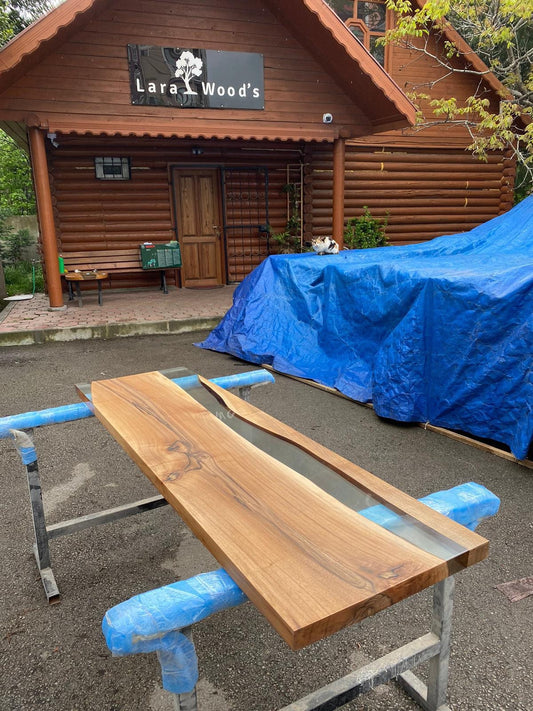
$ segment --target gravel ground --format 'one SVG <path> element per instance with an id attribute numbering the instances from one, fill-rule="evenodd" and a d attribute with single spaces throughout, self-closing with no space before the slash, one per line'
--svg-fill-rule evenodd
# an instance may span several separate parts
<path id="1" fill-rule="evenodd" d="M 169 507 L 51 541 L 52 564 L 62 596 L 60 605 L 47 606 L 31 550 L 32 532 L 24 470 L 10 440 L 0 440 L 0 469 L 3 494 L 0 505 L 0 557 L 5 575 L 1 593 L 2 624 L 0 635 L 0 711 L 171 711 L 171 697 L 162 689 L 159 666 L 155 654 L 112 659 L 99 628 L 106 609 L 137 593 L 219 567 Z M 533 707 L 533 677 L 531 673 L 533 596 L 512 604 L 494 585 L 532 574 L 533 530 L 532 518 L 533 471 L 423 429 L 379 420 L 371 410 L 304 384 L 277 375 L 275 384 L 253 390 L 253 403 L 417 498 L 471 480 L 485 485 L 503 500 L 500 513 L 477 529 L 492 542 L 489 559 L 457 575 L 449 695 L 450 707 L 456 711 L 530 711 Z M 301 652 L 292 652 L 250 603 L 219 614 L 195 626 L 195 637 L 201 676 L 199 687 L 200 711 L 273 711 L 428 630 L 431 595 L 426 591 Z M 76 402 L 75 383 L 183 365 L 209 378 L 255 368 L 227 356 L 201 350 L 191 344 L 206 334 L 185 334 L 0 349 L 0 416 Z M 49 524 L 154 495 L 154 489 L 94 418 L 78 422 L 41 428 L 34 433 Z M 392 682 L 343 707 L 350 711 L 407 711 L 419 708 Z"/>

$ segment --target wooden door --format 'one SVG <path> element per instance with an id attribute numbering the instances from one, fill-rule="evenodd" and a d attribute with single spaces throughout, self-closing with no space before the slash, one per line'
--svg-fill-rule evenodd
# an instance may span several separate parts
<path id="1" fill-rule="evenodd" d="M 182 284 L 186 287 L 211 287 L 223 285 L 224 281 L 221 202 L 220 197 L 218 170 L 206 169 L 175 169 L 173 182 L 176 210 L 177 227 L 182 257 Z"/>

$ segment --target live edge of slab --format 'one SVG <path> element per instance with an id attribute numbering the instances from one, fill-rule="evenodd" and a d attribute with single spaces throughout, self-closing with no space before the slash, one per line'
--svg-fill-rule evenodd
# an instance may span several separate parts
<path id="1" fill-rule="evenodd" d="M 424 551 L 356 513 L 299 474 L 250 444 L 163 375 L 155 372 L 92 383 L 94 413 L 262 613 L 293 649 L 302 648 L 417 592 L 486 557 L 489 543 L 483 538 L 435 512 L 376 477 L 316 443 L 234 395 L 201 378 L 201 382 L 229 411 L 258 427 L 292 443 L 316 457 L 396 511 L 405 512 L 460 546 L 461 553 L 447 561 Z"/>

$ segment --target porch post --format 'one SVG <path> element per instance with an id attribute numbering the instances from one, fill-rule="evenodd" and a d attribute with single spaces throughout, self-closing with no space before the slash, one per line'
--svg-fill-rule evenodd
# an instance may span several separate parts
<path id="1" fill-rule="evenodd" d="M 332 235 L 333 239 L 339 244 L 339 248 L 342 249 L 344 245 L 343 237 L 344 227 L 344 197 L 345 175 L 345 138 L 338 138 L 334 141 L 333 150 L 333 206 Z"/>
<path id="2" fill-rule="evenodd" d="M 33 173 L 39 223 L 45 267 L 47 289 L 49 298 L 50 308 L 55 310 L 64 308 L 59 269 L 56 237 L 52 201 L 47 162 L 44 133 L 38 127 L 29 127 L 28 132 L 32 167 Z"/>

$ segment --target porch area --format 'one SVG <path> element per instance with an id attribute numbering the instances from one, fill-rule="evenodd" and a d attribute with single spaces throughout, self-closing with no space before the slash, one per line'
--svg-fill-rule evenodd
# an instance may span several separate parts
<path id="1" fill-rule="evenodd" d="M 93 338 L 108 338 L 171 333 L 182 333 L 213 328 L 231 306 L 235 286 L 225 286 L 220 288 L 198 290 L 169 287 L 169 292 L 166 296 L 158 290 L 109 290 L 105 292 L 102 305 L 98 305 L 97 291 L 83 293 L 83 307 L 78 306 L 77 298 L 71 301 L 64 295 L 65 310 L 50 311 L 48 296 L 37 293 L 29 300 L 8 302 L 6 307 L 0 312 L 0 346 L 18 346 L 57 341 L 87 340 Z"/>

